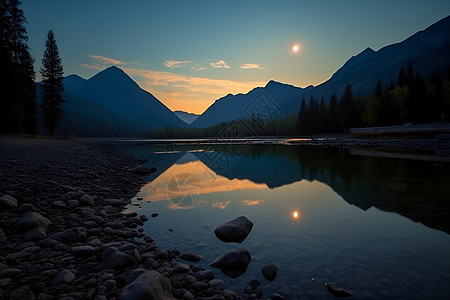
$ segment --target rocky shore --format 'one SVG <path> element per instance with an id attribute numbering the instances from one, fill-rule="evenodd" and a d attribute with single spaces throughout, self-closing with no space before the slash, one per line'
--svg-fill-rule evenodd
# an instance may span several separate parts
<path id="1" fill-rule="evenodd" d="M 175 249 L 159 249 L 152 238 L 139 232 L 138 227 L 146 220 L 146 216 L 137 217 L 136 213 L 122 214 L 123 210 L 141 186 L 141 169 L 134 169 L 144 161 L 112 152 L 104 145 L 87 141 L 71 140 L 51 140 L 2 137 L 0 141 L 0 299 L 205 299 L 238 299 L 238 294 L 226 289 L 224 281 L 215 278 L 212 271 L 194 264 L 185 264 L 176 259 L 181 253 Z M 145 243 L 134 240 L 138 236 L 144 239 Z"/>

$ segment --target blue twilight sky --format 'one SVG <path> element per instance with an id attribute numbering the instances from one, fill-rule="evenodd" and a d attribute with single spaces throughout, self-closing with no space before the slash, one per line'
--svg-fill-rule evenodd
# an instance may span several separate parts
<path id="1" fill-rule="evenodd" d="M 388 0 L 366 1 L 362 0 L 296 1 L 202 1 L 76 0 L 23 0 L 22 7 L 28 20 L 27 27 L 31 52 L 36 61 L 36 72 L 40 69 L 48 29 L 53 29 L 58 44 L 66 75 L 77 74 L 86 79 L 107 67 L 115 65 L 121 68 L 143 88 L 149 91 L 172 110 L 182 110 L 200 114 L 217 99 L 229 93 L 245 93 L 257 86 L 263 86 L 271 79 L 301 87 L 320 84 L 325 81 L 351 57 L 368 47 L 377 50 L 387 45 L 401 41 L 418 31 L 422 30 L 450 14 L 450 0 Z M 293 53 L 291 46 L 296 43 L 300 45 L 298 53 Z"/>

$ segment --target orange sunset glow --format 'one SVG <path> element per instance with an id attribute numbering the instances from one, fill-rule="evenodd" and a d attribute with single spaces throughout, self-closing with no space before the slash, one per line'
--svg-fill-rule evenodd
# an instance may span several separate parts
<path id="1" fill-rule="evenodd" d="M 242 180 L 238 179 L 230 179 L 216 174 L 199 160 L 181 164 L 174 164 L 158 177 L 154 180 L 143 187 L 138 195 L 146 201 L 160 201 L 175 200 L 175 197 L 183 197 L 183 195 L 196 198 L 199 194 L 208 194 L 222 192 L 227 192 L 239 190 L 259 190 L 268 188 L 266 184 L 258 184 L 246 179 Z M 240 203 L 244 205 L 256 205 L 260 204 L 260 200 L 244 200 Z M 211 205 L 214 207 L 224 209 L 231 203 L 227 202 L 218 202 Z"/>

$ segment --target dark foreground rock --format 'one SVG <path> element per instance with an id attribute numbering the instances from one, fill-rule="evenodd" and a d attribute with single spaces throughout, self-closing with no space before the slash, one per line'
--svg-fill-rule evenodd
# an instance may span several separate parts
<path id="1" fill-rule="evenodd" d="M 254 224 L 244 216 L 239 217 L 220 225 L 216 228 L 214 232 L 217 238 L 224 242 L 231 243 L 229 242 L 242 243 L 249 234 Z"/>
<path id="2" fill-rule="evenodd" d="M 219 269 L 226 275 L 232 278 L 236 278 L 246 272 L 249 262 L 250 264 L 251 258 L 250 253 L 244 249 L 236 249 L 225 253 L 216 258 L 210 265 L 211 266 Z"/>

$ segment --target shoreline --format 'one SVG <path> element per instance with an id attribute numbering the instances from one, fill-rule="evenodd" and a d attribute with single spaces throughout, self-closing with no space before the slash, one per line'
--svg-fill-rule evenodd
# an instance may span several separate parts
<path id="1" fill-rule="evenodd" d="M 234 138 L 230 139 L 206 138 L 180 139 L 157 139 L 115 138 L 85 139 L 88 141 L 94 141 L 107 144 L 115 144 L 126 143 L 142 145 L 175 145 L 179 146 L 188 145 L 207 145 L 212 144 L 221 145 L 225 144 L 234 145 L 277 145 L 331 148 L 348 151 L 350 154 L 391 158 L 431 161 L 446 162 L 450 162 L 450 134 L 442 133 L 428 137 L 418 136 L 412 135 L 405 137 L 395 135 L 356 137 L 351 135 L 315 136 L 297 138 L 289 137 Z"/>
<path id="2" fill-rule="evenodd" d="M 197 265 L 189 265 L 175 260 L 180 253 L 175 249 L 159 249 L 152 237 L 144 235 L 138 228 L 147 220 L 146 216 L 138 217 L 136 213 L 123 214 L 125 207 L 137 193 L 144 182 L 139 173 L 132 170 L 145 162 L 111 150 L 104 144 L 75 139 L 65 140 L 11 137 L 1 137 L 0 145 L 0 298 L 5 299 L 115 299 L 133 299 L 133 291 L 150 290 L 155 299 L 199 299 L 214 296 L 218 299 L 237 299 L 237 294 L 225 288 L 225 282 L 210 277 L 202 278 L 197 274 L 209 271 Z M 134 237 L 142 237 L 146 243 L 137 241 Z"/>

